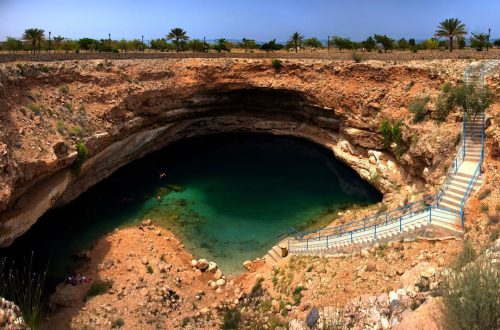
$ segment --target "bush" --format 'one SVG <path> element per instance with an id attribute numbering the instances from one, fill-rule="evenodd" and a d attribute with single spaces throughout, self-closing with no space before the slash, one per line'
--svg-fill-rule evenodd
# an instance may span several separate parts
<path id="1" fill-rule="evenodd" d="M 85 300 L 86 301 L 93 297 L 104 294 L 112 287 L 112 283 L 110 281 L 106 281 L 96 280 L 91 286 L 87 292 L 84 298 Z"/>
<path id="2" fill-rule="evenodd" d="M 29 108 L 34 114 L 38 116 L 41 115 L 41 109 L 38 105 L 34 104 L 31 104 L 29 107 Z"/>
<path id="3" fill-rule="evenodd" d="M 262 283 L 264 280 L 262 277 L 258 279 L 254 285 L 251 290 L 250 296 L 253 297 L 257 297 L 263 295 L 264 291 L 263 286 L 262 288 Z"/>
<path id="4" fill-rule="evenodd" d="M 423 97 L 419 97 L 415 98 L 409 106 L 409 108 L 410 112 L 414 113 L 414 123 L 416 123 L 420 122 L 425 118 L 426 114 L 426 105 L 430 100 L 431 99 L 427 96 Z"/>
<path id="5" fill-rule="evenodd" d="M 62 94 L 67 94 L 68 92 L 68 88 L 66 84 L 64 84 L 60 86 L 59 90 L 61 93 Z"/>
<path id="6" fill-rule="evenodd" d="M 489 206 L 486 204 L 482 203 L 480 206 L 480 211 L 484 213 L 488 212 L 489 210 Z"/>
<path id="7" fill-rule="evenodd" d="M 146 265 L 146 270 L 148 274 L 152 274 L 153 273 L 153 269 L 151 265 L 147 264 L 149 265 Z"/>
<path id="8" fill-rule="evenodd" d="M 354 63 L 361 63 L 363 61 L 363 57 L 362 54 L 361 54 L 357 52 L 353 52 L 351 55 L 352 59 L 356 62 Z"/>
<path id="9" fill-rule="evenodd" d="M 391 124 L 387 118 L 384 118 L 381 123 L 380 127 L 380 131 L 382 135 L 383 139 L 384 146 L 387 148 L 389 148 L 391 143 L 392 137 L 392 133 Z"/>
<path id="10" fill-rule="evenodd" d="M 452 272 L 445 281 L 443 303 L 444 320 L 443 325 L 451 329 L 500 329 L 500 278 L 498 272 L 498 265 L 489 260 L 483 260 L 462 269 L 458 272 Z"/>
<path id="11" fill-rule="evenodd" d="M 111 328 L 118 328 L 123 327 L 125 323 L 123 319 L 122 318 L 118 318 L 118 319 L 113 320 L 111 326 Z"/>
<path id="12" fill-rule="evenodd" d="M 292 293 L 292 297 L 294 301 L 295 305 L 299 305 L 301 301 L 302 297 L 302 291 L 307 290 L 306 288 L 301 286 L 297 286 L 293 291 Z"/>
<path id="13" fill-rule="evenodd" d="M 500 215 L 498 214 L 491 214 L 493 215 L 489 215 L 489 217 L 488 221 L 490 225 L 495 225 L 499 223 L 500 221 Z"/>
<path id="14" fill-rule="evenodd" d="M 411 90 L 415 83 L 413 80 L 411 81 L 406 85 L 405 90 L 407 92 Z"/>
<path id="15" fill-rule="evenodd" d="M 64 122 L 61 120 L 57 120 L 56 124 L 56 128 L 57 132 L 61 133 L 59 134 L 64 134 L 66 130 L 66 126 Z"/>
<path id="16" fill-rule="evenodd" d="M 461 270 L 464 266 L 471 262 L 475 260 L 477 255 L 471 242 L 467 240 L 464 243 L 464 244 L 463 248 L 461 252 L 457 257 L 456 261 L 455 262 L 455 268 L 457 271 Z"/>
<path id="17" fill-rule="evenodd" d="M 230 309 L 225 312 L 223 319 L 223 324 L 221 325 L 221 329 L 226 330 L 232 330 L 239 329 L 239 325 L 241 320 L 241 315 L 240 311 L 235 308 L 234 309 Z"/>
<path id="18" fill-rule="evenodd" d="M 83 141 L 78 141 L 76 145 L 77 155 L 77 157 L 74 163 L 73 167 L 76 174 L 79 175 L 82 167 L 85 161 L 87 160 L 88 156 L 88 150 L 86 146 Z"/>
<path id="19" fill-rule="evenodd" d="M 69 129 L 69 134 L 70 136 L 81 137 L 83 134 L 83 130 L 81 126 L 74 126 Z"/>
<path id="20" fill-rule="evenodd" d="M 282 61 L 278 59 L 274 59 L 272 60 L 272 64 L 273 68 L 277 71 L 280 70 L 283 66 Z"/>

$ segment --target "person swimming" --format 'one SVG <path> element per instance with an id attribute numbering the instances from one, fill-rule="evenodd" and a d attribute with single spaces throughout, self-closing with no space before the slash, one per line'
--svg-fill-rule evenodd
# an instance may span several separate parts
<path id="1" fill-rule="evenodd" d="M 165 172 L 161 172 L 159 176 L 160 179 L 162 179 L 166 177 L 166 173 Z"/>

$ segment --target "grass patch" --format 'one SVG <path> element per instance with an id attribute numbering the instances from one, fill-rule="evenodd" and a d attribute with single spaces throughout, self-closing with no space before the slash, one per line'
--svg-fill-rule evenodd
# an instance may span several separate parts
<path id="1" fill-rule="evenodd" d="M 489 206 L 487 204 L 483 203 L 481 203 L 480 207 L 480 211 L 483 213 L 485 213 L 489 211 Z"/>
<path id="2" fill-rule="evenodd" d="M 458 270 L 462 269 L 464 266 L 471 262 L 475 260 L 477 256 L 477 254 L 471 242 L 467 240 L 464 243 L 463 249 L 457 257 L 456 261 L 455 262 L 455 269 Z"/>
<path id="3" fill-rule="evenodd" d="M 71 103 L 67 102 L 64 104 L 64 108 L 68 110 L 69 112 L 73 112 L 73 107 Z"/>
<path id="4" fill-rule="evenodd" d="M 66 94 L 67 94 L 69 90 L 67 85 L 65 84 L 64 84 L 60 86 L 59 89 L 60 93 L 65 95 Z"/>
<path id="5" fill-rule="evenodd" d="M 146 264 L 146 270 L 148 274 L 153 274 L 154 271 L 153 270 L 152 266 L 148 264 L 147 266 Z"/>
<path id="6" fill-rule="evenodd" d="M 22 269 L 14 269 L 14 263 L 8 270 L 6 267 L 6 259 L 0 259 L 0 296 L 12 301 L 18 305 L 20 309 L 25 322 L 31 329 L 38 329 L 42 323 L 43 297 L 43 288 L 45 280 L 46 272 L 42 273 L 35 272 L 32 267 L 33 263 L 33 253 Z"/>
<path id="7" fill-rule="evenodd" d="M 61 120 L 57 120 L 56 124 L 56 128 L 57 132 L 63 135 L 64 135 L 66 131 L 66 127 L 65 123 Z"/>
<path id="8" fill-rule="evenodd" d="M 104 294 L 112 287 L 112 283 L 110 281 L 106 281 L 96 280 L 98 281 L 94 281 L 84 297 L 84 300 L 87 301 L 93 297 Z"/>
<path id="9" fill-rule="evenodd" d="M 49 71 L 49 67 L 45 65 L 43 65 L 40 70 L 45 73 L 48 73 Z"/>
<path id="10" fill-rule="evenodd" d="M 361 53 L 355 52 L 354 51 L 351 55 L 351 57 L 355 62 L 356 63 L 360 63 L 362 62 L 364 58 Z"/>
<path id="11" fill-rule="evenodd" d="M 444 315 L 443 324 L 450 329 L 498 329 L 500 325 L 498 316 L 500 315 L 500 278 L 498 272 L 498 265 L 489 260 L 482 260 L 463 268 L 458 272 L 453 272 L 446 278 L 444 290 L 443 303 Z"/>
<path id="12" fill-rule="evenodd" d="M 241 315 L 240 311 L 235 308 L 236 309 L 230 309 L 225 312 L 223 318 L 223 322 L 221 326 L 221 330 L 232 330 L 239 329 L 239 327 L 241 319 Z"/>
<path id="13" fill-rule="evenodd" d="M 410 91 L 415 84 L 415 83 L 413 80 L 409 82 L 405 87 L 405 91 L 408 92 Z"/>
<path id="14" fill-rule="evenodd" d="M 29 108 L 35 115 L 40 116 L 42 112 L 41 108 L 37 105 L 36 104 L 32 104 L 28 106 L 30 107 Z"/>

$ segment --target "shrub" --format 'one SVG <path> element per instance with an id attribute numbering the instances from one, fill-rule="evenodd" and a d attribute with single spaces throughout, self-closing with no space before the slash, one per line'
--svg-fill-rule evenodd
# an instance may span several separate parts
<path id="1" fill-rule="evenodd" d="M 363 57 L 362 54 L 361 54 L 357 52 L 353 52 L 351 55 L 352 59 L 356 62 L 354 63 L 361 63 L 363 61 Z"/>
<path id="2" fill-rule="evenodd" d="M 111 326 L 111 328 L 118 328 L 123 327 L 125 323 L 123 319 L 122 318 L 118 318 L 118 319 L 113 320 Z"/>
<path id="3" fill-rule="evenodd" d="M 489 215 L 489 217 L 488 221 L 490 225 L 495 225 L 499 223 L 500 221 L 500 215 L 498 214 L 491 214 L 493 215 Z"/>
<path id="4" fill-rule="evenodd" d="M 70 112 L 74 111 L 73 110 L 73 107 L 71 103 L 67 102 L 64 104 L 64 108 L 65 108 Z"/>
<path id="5" fill-rule="evenodd" d="M 250 293 L 251 297 L 256 297 L 261 296 L 264 292 L 264 290 L 262 286 L 262 282 L 265 280 L 262 277 L 258 279 L 252 288 Z"/>
<path id="6" fill-rule="evenodd" d="M 38 105 L 34 104 L 31 104 L 29 107 L 29 108 L 34 114 L 38 116 L 41 115 L 41 109 Z"/>
<path id="7" fill-rule="evenodd" d="M 64 134 L 66 130 L 66 126 L 64 122 L 61 120 L 57 120 L 56 124 L 56 128 L 57 132 L 61 133 L 59 134 Z"/>
<path id="8" fill-rule="evenodd" d="M 10 300 L 17 304 L 21 310 L 22 315 L 26 324 L 32 329 L 38 329 L 42 321 L 42 307 L 43 289 L 45 280 L 46 272 L 42 273 L 36 273 L 32 268 L 34 255 L 32 254 L 30 259 L 22 269 L 14 269 L 12 266 L 9 270 L 5 268 L 6 259 L 0 259 L 0 296 Z"/>
<path id="9" fill-rule="evenodd" d="M 86 146 L 82 141 L 78 141 L 76 145 L 77 155 L 77 157 L 74 163 L 74 170 L 77 175 L 79 175 L 82 167 L 88 156 L 88 150 Z"/>
<path id="10" fill-rule="evenodd" d="M 471 242 L 467 240 L 464 243 L 463 249 L 457 257 L 456 261 L 455 262 L 455 269 L 459 271 L 461 269 L 466 265 L 476 259 L 476 252 Z"/>
<path id="11" fill-rule="evenodd" d="M 81 137 L 83 134 L 83 130 L 81 126 L 74 126 L 70 128 L 68 133 L 69 133 L 70 137 L 71 136 Z"/>
<path id="12" fill-rule="evenodd" d="M 482 203 L 480 206 L 480 211 L 484 213 L 488 212 L 489 210 L 489 206 L 486 204 Z"/>
<path id="13" fill-rule="evenodd" d="M 272 64 L 273 68 L 277 71 L 280 70 L 283 66 L 282 61 L 278 59 L 274 59 L 272 60 Z"/>
<path id="14" fill-rule="evenodd" d="M 148 274 L 152 274 L 153 273 L 153 269 L 151 265 L 147 264 L 149 265 L 146 265 L 146 270 Z"/>
<path id="15" fill-rule="evenodd" d="M 85 300 L 86 301 L 93 297 L 104 294 L 112 287 L 112 283 L 110 281 L 106 281 L 96 280 L 91 286 L 87 292 L 84 298 Z"/>
<path id="16" fill-rule="evenodd" d="M 307 290 L 306 288 L 301 286 L 297 286 L 293 291 L 292 293 L 292 297 L 294 301 L 295 305 L 299 305 L 301 301 L 302 297 L 302 291 Z"/>
<path id="17" fill-rule="evenodd" d="M 426 105 L 430 100 L 431 99 L 427 96 L 423 97 L 418 97 L 413 100 L 411 104 L 410 102 L 409 108 L 410 112 L 414 113 L 414 123 L 416 123 L 420 122 L 425 118 L 426 114 Z"/>
<path id="18" fill-rule="evenodd" d="M 60 86 L 59 90 L 61 93 L 62 94 L 67 94 L 68 92 L 68 88 L 66 84 L 64 84 Z"/>
<path id="19" fill-rule="evenodd" d="M 381 123 L 380 127 L 380 131 L 382 135 L 383 139 L 384 146 L 389 149 L 392 138 L 392 133 L 391 124 L 387 118 L 384 118 Z"/>
<path id="20" fill-rule="evenodd" d="M 226 330 L 230 330 L 239 329 L 239 325 L 241 320 L 241 315 L 240 311 L 235 308 L 234 309 L 230 309 L 225 312 L 224 315 L 223 320 L 223 324 L 221 325 L 221 329 Z"/>
<path id="21" fill-rule="evenodd" d="M 41 67 L 41 71 L 45 73 L 48 73 L 49 71 L 49 67 L 48 67 L 45 65 Z"/>
<path id="22" fill-rule="evenodd" d="M 498 272 L 498 265 L 494 264 L 491 260 L 482 260 L 462 269 L 458 273 L 453 272 L 446 278 L 445 283 L 443 300 L 444 324 L 447 328 L 454 329 L 498 329 L 500 325 L 499 317 L 500 313 L 500 278 Z"/>
<path id="23" fill-rule="evenodd" d="M 406 85 L 405 90 L 407 92 L 411 90 L 415 83 L 413 80 L 411 81 Z"/>
<path id="24" fill-rule="evenodd" d="M 478 195 L 478 199 L 481 200 L 485 199 L 486 198 L 490 195 L 492 190 L 490 190 L 492 189 L 488 187 L 486 188 L 481 190 L 481 191 Z"/>

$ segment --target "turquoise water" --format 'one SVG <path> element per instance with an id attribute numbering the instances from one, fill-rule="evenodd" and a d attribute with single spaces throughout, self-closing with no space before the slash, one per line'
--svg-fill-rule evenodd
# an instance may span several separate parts
<path id="1" fill-rule="evenodd" d="M 70 255 L 74 252 L 88 247 L 98 238 L 117 227 L 127 226 L 148 218 L 176 233 L 194 255 L 216 261 L 227 274 L 241 271 L 244 260 L 263 256 L 270 247 L 276 243 L 278 235 L 291 227 L 302 229 L 326 225 L 339 210 L 356 204 L 363 205 L 378 202 L 382 196 L 350 168 L 334 158 L 331 153 L 312 143 L 296 138 L 249 134 L 233 134 L 200 137 L 179 142 L 124 167 L 65 207 L 48 213 L 26 234 L 20 238 L 8 249 L 0 250 L 1 254 L 19 258 L 34 250 L 40 261 L 50 260 L 50 274 L 54 281 L 61 278 L 77 265 Z M 160 178 L 162 171 L 167 177 Z"/>

